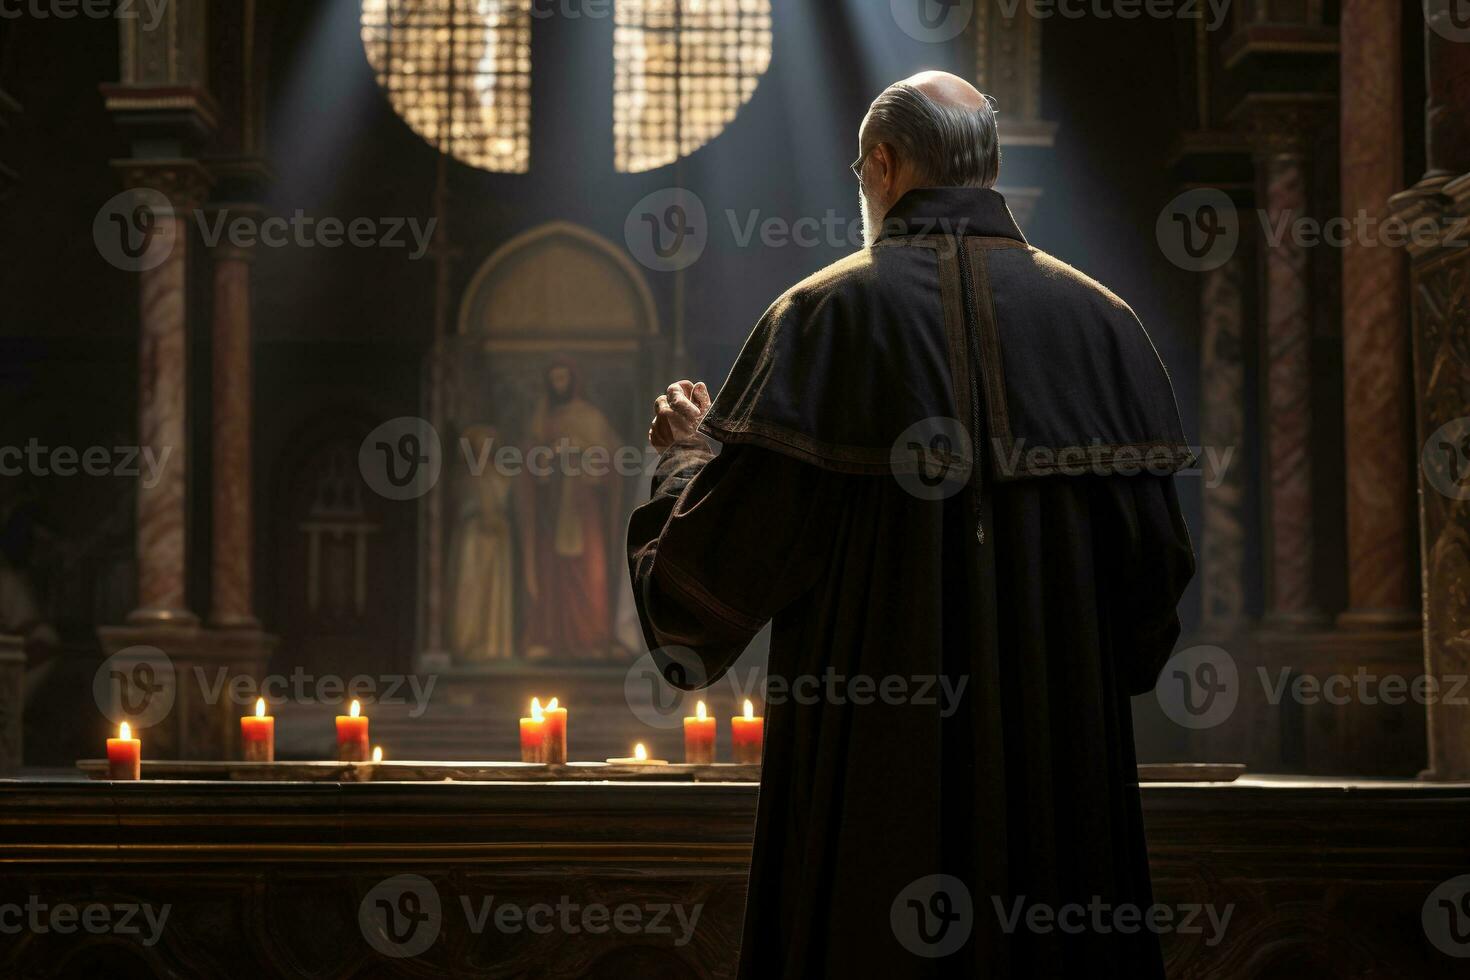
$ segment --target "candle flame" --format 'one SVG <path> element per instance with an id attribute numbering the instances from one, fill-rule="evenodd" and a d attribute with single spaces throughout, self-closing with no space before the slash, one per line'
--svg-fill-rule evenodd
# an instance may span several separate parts
<path id="1" fill-rule="evenodd" d="M 643 743 L 637 743 L 634 748 L 634 758 L 638 761 L 646 761 L 648 757 L 647 751 Z"/>
<path id="2" fill-rule="evenodd" d="M 532 720 L 539 722 L 544 721 L 544 713 L 538 698 L 533 698 L 531 703 L 530 716 Z"/>
<path id="3" fill-rule="evenodd" d="M 119 730 L 119 738 L 122 740 L 128 740 L 132 738 L 131 727 L 127 722 L 121 722 Z"/>
<path id="4" fill-rule="evenodd" d="M 546 710 L 550 711 L 558 709 L 558 698 L 554 697 L 547 703 Z"/>
<path id="5" fill-rule="evenodd" d="M 351 702 L 349 715 L 355 718 L 360 716 L 361 712 L 361 706 L 359 700 L 355 699 Z"/>
<path id="6" fill-rule="evenodd" d="M 265 717 L 266 708 L 264 699 L 258 697 L 255 708 L 255 713 L 256 717 L 261 718 Z"/>
<path id="7" fill-rule="evenodd" d="M 383 759 L 383 751 L 381 746 L 375 746 L 373 750 L 372 761 L 375 763 L 380 763 Z"/>
<path id="8" fill-rule="evenodd" d="M 707 708 L 705 703 L 702 700 L 697 703 L 696 712 L 696 716 L 698 720 L 703 721 L 707 719 Z"/>
<path id="9" fill-rule="evenodd" d="M 754 720 L 753 704 L 749 699 L 745 699 L 744 704 L 744 718 L 747 720 Z"/>

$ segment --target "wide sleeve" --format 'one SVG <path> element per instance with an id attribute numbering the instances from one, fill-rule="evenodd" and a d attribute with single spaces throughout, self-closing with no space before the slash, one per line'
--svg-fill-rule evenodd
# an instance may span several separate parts
<path id="1" fill-rule="evenodd" d="M 665 679 L 680 689 L 695 689 L 713 683 L 731 666 L 763 625 L 813 587 L 826 570 L 841 507 L 843 476 L 757 446 L 729 445 L 716 457 L 700 449 L 678 448 L 665 453 L 659 464 L 650 501 L 635 510 L 629 524 L 628 553 L 634 597 L 648 647 Z"/>
<path id="2" fill-rule="evenodd" d="M 1182 631 L 1177 606 L 1195 571 L 1195 552 L 1179 505 L 1174 476 L 1115 477 L 1105 481 L 1109 522 L 1117 533 L 1109 546 L 1111 557 L 1108 579 L 1114 616 L 1113 646 L 1123 668 L 1130 695 L 1138 695 L 1152 690 L 1163 667 L 1171 655 Z"/>

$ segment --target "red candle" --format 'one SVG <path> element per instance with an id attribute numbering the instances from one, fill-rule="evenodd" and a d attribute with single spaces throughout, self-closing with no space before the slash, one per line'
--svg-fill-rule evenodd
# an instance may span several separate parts
<path id="1" fill-rule="evenodd" d="M 545 728 L 544 735 L 546 747 L 544 761 L 549 764 L 564 766 L 567 762 L 567 708 L 559 706 L 557 698 L 552 698 L 544 711 Z"/>
<path id="2" fill-rule="evenodd" d="M 263 698 L 258 698 L 254 716 L 244 716 L 240 718 L 243 756 L 245 761 L 258 762 L 274 762 L 274 717 L 265 713 L 265 703 Z"/>
<path id="3" fill-rule="evenodd" d="M 141 740 L 132 737 L 130 725 L 124 721 L 120 726 L 118 738 L 107 738 L 106 745 L 110 779 L 135 781 L 141 779 Z"/>
<path id="4" fill-rule="evenodd" d="M 349 715 L 336 717 L 336 726 L 338 753 L 338 760 L 346 762 L 364 762 L 369 760 L 369 739 L 368 718 L 361 715 L 360 701 L 354 699 L 351 704 Z"/>
<path id="5" fill-rule="evenodd" d="M 685 763 L 706 765 L 713 763 L 715 758 L 716 720 L 708 716 L 705 702 L 701 701 L 697 702 L 696 716 L 683 718 L 685 745 Z"/>
<path id="6" fill-rule="evenodd" d="M 744 703 L 744 716 L 732 718 L 732 742 L 734 762 L 744 764 L 760 764 L 763 744 L 763 718 L 754 715 L 752 702 L 747 699 Z"/>
<path id="7" fill-rule="evenodd" d="M 528 763 L 546 763 L 546 722 L 544 713 L 538 698 L 533 698 L 531 703 L 530 717 L 520 718 L 520 732 L 522 761 Z"/>

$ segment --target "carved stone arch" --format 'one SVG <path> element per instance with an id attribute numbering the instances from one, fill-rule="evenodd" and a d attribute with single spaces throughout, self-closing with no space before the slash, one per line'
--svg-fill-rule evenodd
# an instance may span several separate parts
<path id="1" fill-rule="evenodd" d="M 658 336 L 659 330 L 657 307 L 645 276 L 623 250 L 588 228 L 566 221 L 554 221 L 531 229 L 514 238 L 492 253 L 475 273 L 465 293 L 458 324 L 458 334 L 501 341 L 608 340 Z"/>

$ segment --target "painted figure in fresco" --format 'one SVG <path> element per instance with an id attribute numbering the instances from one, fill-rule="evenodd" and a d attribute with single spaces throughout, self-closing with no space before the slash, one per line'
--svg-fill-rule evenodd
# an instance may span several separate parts
<path id="1" fill-rule="evenodd" d="M 452 642 L 457 658 L 470 662 L 506 660 L 514 655 L 514 534 L 512 495 L 514 477 L 496 468 L 494 458 L 499 445 L 497 429 L 488 425 L 473 425 L 464 430 L 467 457 L 475 463 L 458 483 L 451 555 L 451 583 L 453 599 Z"/>
<path id="2" fill-rule="evenodd" d="M 558 359 L 547 369 L 544 389 L 530 425 L 526 462 L 529 513 L 524 582 L 529 602 L 524 639 L 527 658 L 605 659 L 613 654 L 609 589 L 609 540 L 619 503 L 619 483 L 611 462 L 619 440 L 606 416 L 582 396 L 579 374 L 571 361 Z"/>

